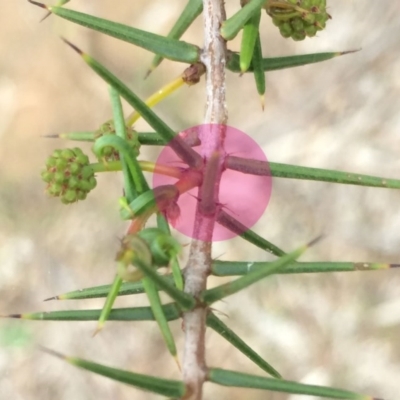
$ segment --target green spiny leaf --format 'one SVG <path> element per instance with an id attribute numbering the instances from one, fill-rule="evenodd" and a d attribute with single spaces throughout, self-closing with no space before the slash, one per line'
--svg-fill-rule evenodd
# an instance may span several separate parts
<path id="1" fill-rule="evenodd" d="M 110 36 L 133 44 L 148 50 L 165 58 L 176 61 L 192 64 L 199 60 L 200 53 L 200 49 L 196 46 L 183 41 L 176 40 L 145 31 L 122 24 L 111 21 L 61 7 L 53 6 L 49 6 L 30 0 L 31 3 L 39 6 L 62 18 L 91 29 L 96 30 L 102 33 Z"/>
<path id="2" fill-rule="evenodd" d="M 270 71 L 283 69 L 301 66 L 320 62 L 332 59 L 332 58 L 343 55 L 353 53 L 358 50 L 353 51 L 335 52 L 326 52 L 292 56 L 269 58 L 264 58 L 262 61 L 264 71 Z M 241 72 L 240 63 L 240 57 L 238 53 L 229 52 L 228 54 L 227 67 L 230 71 L 239 73 Z M 253 68 L 251 65 L 247 72 L 253 72 Z"/>
<path id="3" fill-rule="evenodd" d="M 395 189 L 400 189 L 400 180 L 394 179 L 390 179 L 366 175 L 326 169 L 298 166 L 294 165 L 270 162 L 268 163 L 263 161 L 255 160 L 232 156 L 227 156 L 225 163 L 226 168 L 238 171 L 247 174 L 263 176 L 270 176 L 283 178 L 309 180 L 337 183 L 371 187 L 375 187 Z"/>
<path id="4" fill-rule="evenodd" d="M 265 0 L 251 0 L 249 2 L 230 18 L 223 22 L 220 32 L 222 37 L 227 40 L 232 40 L 239 32 L 243 28 L 247 21 L 255 15 L 260 12 L 261 9 L 265 2 Z"/>
<path id="5" fill-rule="evenodd" d="M 207 325 L 218 333 L 223 337 L 230 343 L 245 355 L 257 365 L 266 372 L 276 378 L 281 378 L 281 375 L 268 363 L 252 349 L 236 334 L 225 324 L 218 318 L 213 313 L 209 313 L 207 317 Z"/>
<path id="6" fill-rule="evenodd" d="M 102 310 L 98 309 L 91 309 L 87 310 L 73 310 L 57 311 L 7 315 L 6 318 L 14 318 L 30 320 L 49 321 L 97 321 L 100 317 Z M 133 308 L 120 308 L 112 309 L 108 317 L 108 321 L 156 321 L 151 307 L 135 307 Z M 180 318 L 180 310 L 175 303 L 169 303 L 162 306 L 165 315 L 168 321 L 176 320 Z"/>
<path id="7" fill-rule="evenodd" d="M 371 271 L 396 268 L 400 268 L 400 264 L 359 262 L 329 262 L 319 261 L 317 262 L 297 262 L 288 264 L 283 270 L 277 272 L 277 274 L 315 273 L 341 272 L 362 271 Z M 212 274 L 216 276 L 231 276 L 244 275 L 269 263 L 267 262 L 256 262 L 226 261 L 214 260 L 212 264 Z M 46 299 L 45 301 L 56 300 L 75 300 L 106 297 L 111 288 L 111 285 L 102 285 L 74 291 Z M 117 296 L 131 295 L 144 293 L 144 289 L 141 281 L 137 282 L 123 282 Z M 163 277 L 173 283 L 173 278 L 170 274 Z"/>
<path id="8" fill-rule="evenodd" d="M 231 282 L 207 290 L 202 293 L 201 298 L 206 304 L 211 304 L 226 297 L 242 290 L 268 276 L 276 273 L 285 267 L 299 257 L 311 244 L 315 243 L 315 240 L 309 244 L 301 247 L 293 252 L 286 255 L 271 263 L 267 264 L 265 263 L 263 267 L 258 269 Z"/>
<path id="9" fill-rule="evenodd" d="M 82 359 L 73 357 L 67 357 L 51 350 L 43 349 L 46 352 L 64 360 L 70 364 L 86 370 L 132 386 L 168 397 L 180 398 L 184 395 L 186 391 L 184 383 L 179 381 L 160 378 L 131 372 L 110 367 Z"/>
<path id="10" fill-rule="evenodd" d="M 357 400 L 371 400 L 371 397 L 340 389 L 322 386 L 303 384 L 291 381 L 258 376 L 216 368 L 209 369 L 208 379 L 212 382 L 222 385 L 232 387 L 242 387 L 287 393 L 300 394 L 315 396 L 326 397 L 338 399 Z"/>
<path id="11" fill-rule="evenodd" d="M 371 271 L 394 268 L 400 267 L 400 264 L 377 263 L 357 262 L 324 262 L 296 262 L 288 264 L 284 269 L 277 272 L 279 274 L 315 273 L 341 272 L 360 271 Z M 269 262 L 258 262 L 226 261 L 214 260 L 212 264 L 212 274 L 216 276 L 226 276 L 245 275 L 253 271 L 264 267 L 265 264 L 269 264 Z"/>
<path id="12" fill-rule="evenodd" d="M 337 183 L 373 187 L 396 189 L 400 189 L 400 180 L 394 179 L 390 179 L 366 175 L 332 170 L 299 166 L 270 162 L 269 165 L 272 177 L 277 177 L 295 179 L 313 180 L 318 181 Z"/>
<path id="13" fill-rule="evenodd" d="M 171 355 L 176 359 L 177 353 L 175 342 L 174 338 L 170 329 L 167 318 L 165 314 L 163 309 L 158 291 L 154 283 L 147 277 L 143 279 L 143 284 L 148 298 L 150 302 L 151 308 L 158 325 L 168 349 Z"/>
<path id="14" fill-rule="evenodd" d="M 99 286 L 91 287 L 69 292 L 56 296 L 45 299 L 45 301 L 56 300 L 75 300 L 95 298 L 101 298 L 106 297 L 109 292 L 111 288 L 111 285 L 101 285 Z M 118 296 L 123 296 L 128 295 L 139 294 L 144 293 L 144 289 L 143 285 L 141 281 L 137 282 L 126 282 L 122 283 L 121 287 L 118 293 Z M 173 282 L 173 277 L 168 275 L 163 277 L 171 281 L 169 282 Z"/>

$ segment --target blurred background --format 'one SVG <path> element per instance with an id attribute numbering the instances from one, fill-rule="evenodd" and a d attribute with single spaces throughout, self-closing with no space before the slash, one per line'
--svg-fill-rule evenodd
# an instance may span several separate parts
<path id="1" fill-rule="evenodd" d="M 114 256 L 126 226 L 118 218 L 118 199 L 121 194 L 121 177 L 117 174 L 101 174 L 96 189 L 86 201 L 66 207 L 45 195 L 39 172 L 52 149 L 74 145 L 54 139 L 44 139 L 43 134 L 96 129 L 112 115 L 106 86 L 58 37 L 64 36 L 116 72 L 142 99 L 182 72 L 184 65 L 165 61 L 145 82 L 143 78 L 152 58 L 151 53 L 53 17 L 39 24 L 44 11 L 22 0 L 1 2 L 0 27 L 0 314 L 80 308 L 102 308 L 103 300 L 42 302 L 44 298 L 77 289 L 111 282 L 115 271 Z M 400 2 L 393 0 L 366 3 L 360 0 L 330 0 L 329 11 L 333 17 L 319 37 L 298 43 L 283 39 L 265 14 L 262 21 L 264 55 L 269 56 L 362 49 L 358 52 L 323 63 L 267 74 L 266 110 L 262 112 L 251 74 L 240 77 L 228 72 L 229 124 L 249 134 L 261 145 L 270 161 L 329 168 L 394 178 L 400 178 Z M 400 398 L 400 270 L 319 275 L 275 276 L 214 306 L 226 322 L 288 379 L 309 383 L 336 386 L 387 399 Z M 37 345 L 120 368 L 178 379 L 180 373 L 167 351 L 154 323 L 108 323 L 102 333 L 92 339 L 95 322 L 72 323 L 0 320 L 0 398 L 16 400 L 156 399 L 161 398 L 77 369 L 37 350 Z M 303 256 L 302 260 L 400 262 L 400 191 L 275 179 L 270 204 L 254 230 L 288 251 L 323 232 L 327 237 Z M 72 0 L 69 7 L 165 35 L 186 1 Z M 204 81 L 194 87 L 184 88 L 156 107 L 156 112 L 177 131 L 201 123 L 204 110 Z M 209 365 L 261 374 L 260 370 L 212 331 L 207 333 L 207 356 Z M 206 384 L 205 399 L 239 399 L 304 400 L 308 397 L 227 388 Z M 271 259 L 266 253 L 238 239 L 216 244 L 213 255 L 222 259 L 258 261 Z M 200 17 L 183 39 L 202 45 L 202 24 Z M 118 306 L 147 305 L 143 296 L 119 298 Z M 184 341 L 179 320 L 171 324 L 181 350 Z M 239 1 L 227 1 L 228 16 L 237 10 Z M 156 151 L 150 150 L 142 158 L 154 159 Z M 147 129 L 145 123 L 138 122 L 137 129 Z M 239 50 L 238 39 L 229 48 Z"/>

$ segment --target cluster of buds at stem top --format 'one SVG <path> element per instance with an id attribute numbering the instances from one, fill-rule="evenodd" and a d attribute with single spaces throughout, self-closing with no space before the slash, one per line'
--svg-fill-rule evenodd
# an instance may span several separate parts
<path id="1" fill-rule="evenodd" d="M 126 126 L 126 141 L 133 151 L 136 157 L 139 155 L 140 147 L 140 143 L 138 139 L 138 135 L 136 131 L 132 127 Z M 99 157 L 99 161 L 111 162 L 120 160 L 120 156 L 118 150 L 111 146 L 107 146 L 102 149 L 101 157 Z M 95 140 L 103 136 L 116 134 L 114 123 L 112 120 L 110 120 L 101 125 L 101 126 L 95 133 Z"/>
<path id="2" fill-rule="evenodd" d="M 121 248 L 117 254 L 116 259 L 119 265 L 118 269 L 118 273 L 123 280 L 128 281 L 137 281 L 143 278 L 143 274 L 140 269 L 135 266 L 139 263 L 156 268 L 168 266 L 173 258 L 178 255 L 181 249 L 180 243 L 170 235 L 158 228 L 147 228 L 136 234 L 131 234 L 127 235 L 122 239 Z"/>
<path id="3" fill-rule="evenodd" d="M 88 156 L 84 154 L 80 148 L 55 150 L 46 162 L 46 167 L 41 174 L 42 179 L 47 183 L 46 192 L 50 195 L 56 197 L 60 197 L 62 202 L 65 204 L 73 203 L 79 200 L 84 200 L 89 192 L 96 187 L 96 180 L 94 176 L 94 171 L 90 165 Z"/>
<path id="4" fill-rule="evenodd" d="M 307 36 L 311 37 L 315 36 L 317 32 L 325 28 L 327 20 L 332 17 L 326 11 L 326 0 L 267 0 L 264 6 L 267 12 L 272 18 L 273 22 L 279 29 L 282 36 L 286 38 L 290 37 L 294 40 L 299 41 L 304 40 Z"/>

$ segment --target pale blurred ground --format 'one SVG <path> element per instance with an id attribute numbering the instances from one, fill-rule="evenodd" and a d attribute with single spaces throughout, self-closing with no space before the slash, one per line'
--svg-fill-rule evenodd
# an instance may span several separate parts
<path id="1" fill-rule="evenodd" d="M 114 273 L 113 258 L 125 226 L 119 221 L 117 199 L 121 193 L 121 178 L 115 175 L 101 176 L 98 187 L 84 203 L 66 207 L 45 196 L 38 173 L 51 149 L 69 145 L 65 142 L 42 139 L 40 135 L 63 131 L 95 129 L 111 116 L 106 87 L 58 37 L 61 33 L 107 65 L 144 97 L 182 71 L 182 66 L 167 61 L 146 81 L 141 80 L 151 59 L 151 54 L 52 17 L 39 25 L 43 11 L 22 0 L 0 1 L 0 314 L 61 309 L 102 307 L 103 301 L 42 303 L 44 298 L 78 288 L 110 282 Z M 330 0 L 331 23 L 319 37 L 299 43 L 283 40 L 264 16 L 263 21 L 264 52 L 270 56 L 362 48 L 361 52 L 316 65 L 267 74 L 268 86 L 265 113 L 261 111 L 251 76 L 228 75 L 230 124 L 252 135 L 261 144 L 270 160 L 400 178 L 400 4 L 398 0 L 367 2 L 359 0 Z M 400 399 L 400 270 L 333 274 L 322 276 L 276 276 L 215 306 L 230 317 L 224 320 L 289 379 L 341 387 L 392 400 Z M 114 400 L 159 398 L 77 369 L 36 350 L 37 343 L 68 354 L 135 371 L 178 378 L 180 373 L 166 352 L 154 323 L 109 323 L 101 334 L 91 339 L 95 323 L 36 322 L 4 320 L 0 322 L 0 399 L 25 400 Z M 302 259 L 400 262 L 400 193 L 395 191 L 275 179 L 272 200 L 257 230 L 270 240 L 289 250 L 324 231 L 326 239 L 306 254 Z M 184 1 L 73 0 L 71 7 L 159 33 L 166 33 Z M 204 83 L 182 90 L 155 110 L 177 130 L 201 123 L 204 106 Z M 262 374 L 260 370 L 212 332 L 208 332 L 208 364 Z M 307 398 L 219 387 L 207 384 L 205 399 L 245 399 L 298 400 Z M 268 255 L 238 239 L 216 247 L 214 255 L 229 259 L 266 260 Z M 201 45 L 201 18 L 184 38 Z M 146 304 L 143 297 L 126 298 L 117 303 L 129 306 Z M 180 349 L 183 341 L 179 321 L 172 324 Z M 229 14 L 235 9 L 237 1 L 227 1 Z M 236 41 L 230 48 L 239 49 Z"/>

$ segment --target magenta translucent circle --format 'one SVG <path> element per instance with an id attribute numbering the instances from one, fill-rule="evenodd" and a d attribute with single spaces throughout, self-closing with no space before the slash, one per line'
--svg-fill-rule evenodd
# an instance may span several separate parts
<path id="1" fill-rule="evenodd" d="M 225 212 L 239 221 L 243 226 L 243 231 L 251 228 L 263 214 L 268 204 L 271 195 L 272 181 L 270 174 L 262 176 L 246 174 L 228 168 L 222 174 L 219 197 L 220 205 Z M 234 127 L 226 126 L 226 134 L 224 149 L 227 155 L 268 162 L 263 150 L 251 137 Z M 193 233 L 194 222 L 197 203 L 198 187 L 183 194 L 179 197 L 178 204 L 180 212 L 179 218 L 169 218 L 169 222 L 176 230 L 189 237 L 195 237 Z M 169 146 L 165 146 L 157 159 L 157 165 L 172 166 L 185 168 L 185 164 L 181 160 Z M 180 133 L 181 138 L 192 141 L 197 132 L 199 138 L 206 133 L 216 129 L 215 125 L 202 125 L 192 127 Z M 212 241 L 221 241 L 230 239 L 239 235 L 216 222 Z M 177 178 L 159 174 L 153 174 L 153 188 L 157 186 L 175 184 Z M 195 150 L 200 153 L 202 146 L 194 146 Z"/>

